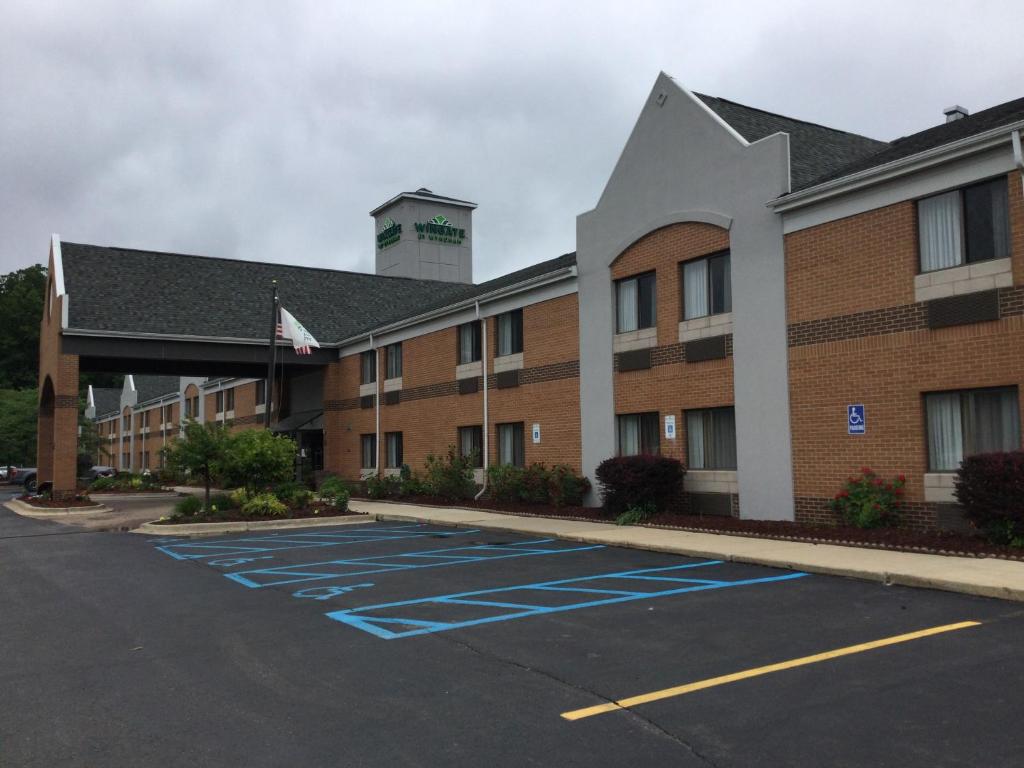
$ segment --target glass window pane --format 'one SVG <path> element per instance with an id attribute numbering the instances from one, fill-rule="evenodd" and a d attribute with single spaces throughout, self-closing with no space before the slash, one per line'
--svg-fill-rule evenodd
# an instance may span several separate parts
<path id="1" fill-rule="evenodd" d="M 660 434 L 659 413 L 646 413 L 641 415 L 641 452 L 645 454 L 658 455 L 660 452 Z"/>
<path id="2" fill-rule="evenodd" d="M 710 296 L 710 314 L 719 314 L 731 311 L 731 287 L 730 258 L 729 253 L 709 260 Z"/>
<path id="3" fill-rule="evenodd" d="M 961 213 L 960 192 L 956 190 L 918 201 L 918 213 L 921 271 L 924 272 L 956 266 L 962 262 L 961 231 Z"/>
<path id="4" fill-rule="evenodd" d="M 617 333 L 631 332 L 638 329 L 638 285 L 636 279 L 630 279 L 616 282 L 617 302 Z"/>
<path id="5" fill-rule="evenodd" d="M 514 345 L 513 342 L 513 328 L 512 317 L 510 313 L 505 313 L 498 316 L 497 321 L 498 347 L 496 355 L 501 356 L 513 354 Z"/>
<path id="6" fill-rule="evenodd" d="M 706 464 L 705 449 L 704 419 L 702 411 L 687 411 L 686 416 L 687 442 L 687 455 L 690 469 L 704 469 Z"/>
<path id="7" fill-rule="evenodd" d="M 964 394 L 966 401 L 963 414 L 965 438 L 964 455 L 993 452 L 1017 450 L 1020 446 L 1019 417 L 1017 392 L 1015 388 L 994 390 L 980 390 Z"/>
<path id="8" fill-rule="evenodd" d="M 684 290 L 684 319 L 692 319 L 708 315 L 709 311 L 708 290 L 708 279 L 707 275 L 708 263 L 706 259 L 684 263 Z"/>
<path id="9" fill-rule="evenodd" d="M 637 280 L 638 292 L 638 328 L 644 328 L 654 327 L 656 323 L 656 290 L 655 273 L 640 276 Z"/>
<path id="10" fill-rule="evenodd" d="M 624 415 L 618 417 L 618 454 L 621 456 L 627 456 L 638 455 L 640 452 L 640 420 L 638 415 Z"/>
<path id="11" fill-rule="evenodd" d="M 716 408 L 711 411 L 712 431 L 710 451 L 711 455 L 711 468 L 721 470 L 734 470 L 737 465 L 734 408 Z"/>
<path id="12" fill-rule="evenodd" d="M 1009 230 L 1007 188 L 1007 181 L 1005 177 L 963 189 L 964 200 L 965 230 L 968 262 L 974 262 L 997 258 L 1006 258 L 1009 254 Z"/>
<path id="13" fill-rule="evenodd" d="M 929 466 L 932 471 L 952 471 L 957 469 L 963 457 L 963 439 L 960 400 L 959 392 L 930 394 L 926 395 L 925 401 L 928 436 Z"/>

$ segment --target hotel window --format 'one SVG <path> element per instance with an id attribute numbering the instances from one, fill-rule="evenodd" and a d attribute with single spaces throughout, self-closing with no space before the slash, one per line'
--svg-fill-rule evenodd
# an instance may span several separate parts
<path id="1" fill-rule="evenodd" d="M 397 343 L 386 346 L 386 379 L 402 378 L 402 343 Z"/>
<path id="2" fill-rule="evenodd" d="M 473 457 L 473 466 L 478 468 L 483 466 L 482 426 L 474 426 L 458 427 L 459 453 L 461 457 Z"/>
<path id="3" fill-rule="evenodd" d="M 372 469 L 376 468 L 377 453 L 376 448 L 376 434 L 365 434 L 361 436 L 361 467 L 364 469 Z"/>
<path id="4" fill-rule="evenodd" d="M 660 453 L 659 413 L 655 412 L 623 415 L 617 416 L 617 451 L 619 456 L 629 456 L 643 454 L 656 455 Z"/>
<path id="5" fill-rule="evenodd" d="M 523 309 L 518 309 L 498 315 L 496 319 L 496 356 L 504 356 L 523 352 Z"/>
<path id="6" fill-rule="evenodd" d="M 215 411 L 219 414 L 223 413 L 224 409 L 224 390 L 216 391 L 215 398 L 215 405 L 216 403 Z"/>
<path id="7" fill-rule="evenodd" d="M 688 469 L 725 470 L 735 470 L 737 465 L 736 454 L 735 418 L 733 406 L 708 409 L 686 411 Z"/>
<path id="8" fill-rule="evenodd" d="M 993 180 L 919 200 L 917 205 L 921 268 L 922 273 L 987 260 L 1009 257 L 1009 212 L 1006 176 Z"/>
<path id="9" fill-rule="evenodd" d="M 163 408 L 163 416 L 162 416 L 164 423 L 168 424 L 173 423 L 173 405 L 168 405 Z"/>
<path id="10" fill-rule="evenodd" d="M 361 353 L 360 362 L 361 377 L 360 384 L 368 384 L 376 382 L 376 371 L 377 355 L 376 350 L 370 350 L 365 352 Z"/>
<path id="11" fill-rule="evenodd" d="M 386 440 L 386 468 L 401 468 L 404 462 L 403 451 L 403 432 L 389 432 L 385 434 Z"/>
<path id="12" fill-rule="evenodd" d="M 1016 387 L 967 390 L 925 394 L 925 403 L 929 464 L 929 471 L 948 472 L 957 470 L 963 457 L 981 453 L 1018 450 L 1021 446 L 1018 392 Z"/>
<path id="13" fill-rule="evenodd" d="M 234 388 L 230 388 L 225 391 L 225 406 L 227 411 L 233 411 L 235 407 Z"/>
<path id="14" fill-rule="evenodd" d="M 498 464 L 519 467 L 525 467 L 524 428 L 524 423 L 497 424 L 498 450 Z"/>
<path id="15" fill-rule="evenodd" d="M 131 429 L 131 414 L 124 414 L 122 424 L 124 432 L 129 432 Z"/>
<path id="16" fill-rule="evenodd" d="M 480 323 L 475 321 L 460 325 L 457 329 L 458 346 L 457 351 L 457 361 L 459 365 L 481 361 L 481 342 Z"/>
<path id="17" fill-rule="evenodd" d="M 619 280 L 615 283 L 616 301 L 616 333 L 632 332 L 644 328 L 654 327 L 656 320 L 656 277 L 654 271 L 629 278 Z"/>
<path id="18" fill-rule="evenodd" d="M 266 401 L 266 380 L 260 380 L 256 382 L 255 391 L 255 405 L 265 405 Z"/>
<path id="19" fill-rule="evenodd" d="M 725 253 L 682 263 L 682 300 L 684 320 L 731 312 L 731 287 L 730 254 Z"/>

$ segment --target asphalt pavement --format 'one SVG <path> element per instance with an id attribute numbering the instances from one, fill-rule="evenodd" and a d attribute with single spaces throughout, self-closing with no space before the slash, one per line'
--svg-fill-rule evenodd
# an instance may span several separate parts
<path id="1" fill-rule="evenodd" d="M 1016 714 L 1024 703 L 1024 666 L 1018 650 L 1024 615 L 1015 603 L 749 565 L 493 532 L 398 523 L 190 539 L 83 530 L 0 512 L 0 766 L 454 766 L 486 764 L 493 766 L 929 766 L 1017 764 L 1023 743 Z"/>

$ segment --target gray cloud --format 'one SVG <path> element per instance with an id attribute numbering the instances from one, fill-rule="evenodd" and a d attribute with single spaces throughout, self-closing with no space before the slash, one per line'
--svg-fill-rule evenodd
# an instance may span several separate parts
<path id="1" fill-rule="evenodd" d="M 423 187 L 480 203 L 474 222 L 478 280 L 574 249 L 576 216 L 595 204 L 654 78 L 662 68 L 692 89 L 887 140 L 941 122 L 941 108 L 956 101 L 975 110 L 1019 96 L 1024 60 L 1015 32 L 1024 16 L 1018 3 L 864 3 L 827 8 L 812 2 L 684 4 L 676 2 L 495 4 L 434 2 L 366 6 L 349 3 L 208 3 L 179 1 L 160 4 L 8 2 L 0 15 L 0 272 L 43 260 L 51 231 L 75 241 L 364 270 L 373 268 L 371 208 L 401 190 Z"/>

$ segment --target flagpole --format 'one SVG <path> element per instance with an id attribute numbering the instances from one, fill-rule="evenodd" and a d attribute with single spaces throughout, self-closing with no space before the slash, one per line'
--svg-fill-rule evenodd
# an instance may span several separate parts
<path id="1" fill-rule="evenodd" d="M 276 345 L 278 318 L 278 296 L 276 279 L 273 282 L 272 310 L 270 323 L 268 361 L 268 374 L 266 382 L 265 426 L 268 430 L 271 426 L 272 410 L 274 399 L 274 373 L 276 353 Z"/>

